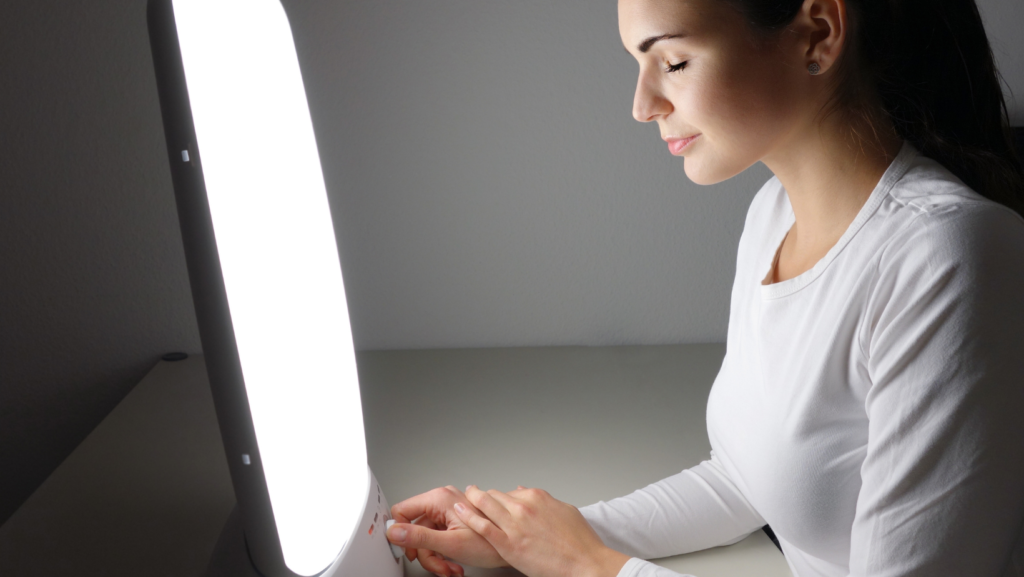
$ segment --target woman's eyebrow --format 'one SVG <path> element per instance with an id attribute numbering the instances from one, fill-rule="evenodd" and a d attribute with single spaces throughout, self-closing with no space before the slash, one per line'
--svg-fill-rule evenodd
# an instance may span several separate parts
<path id="1" fill-rule="evenodd" d="M 649 37 L 639 44 L 637 49 L 641 53 L 647 53 L 654 44 L 659 41 L 668 39 L 685 37 L 687 33 L 670 33 L 657 36 L 653 36 Z M 625 50 L 629 53 L 628 49 Z"/>

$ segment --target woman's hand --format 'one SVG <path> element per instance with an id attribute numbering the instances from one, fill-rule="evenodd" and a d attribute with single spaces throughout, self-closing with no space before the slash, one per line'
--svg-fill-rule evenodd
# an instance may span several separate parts
<path id="1" fill-rule="evenodd" d="M 491 545 L 480 535 L 466 526 L 455 512 L 453 506 L 458 503 L 470 510 L 479 513 L 469 502 L 463 493 L 454 487 L 448 486 L 430 491 L 398 503 L 391 508 L 392 515 L 396 522 L 387 532 L 387 537 L 390 542 L 406 548 L 406 555 L 410 561 L 418 559 L 425 569 L 441 577 L 464 576 L 464 569 L 458 563 L 485 568 L 508 566 Z"/>
<path id="2" fill-rule="evenodd" d="M 630 557 L 606 547 L 576 507 L 555 499 L 543 490 L 520 488 L 507 494 L 495 490 L 483 491 L 472 485 L 467 488 L 465 495 L 476 509 L 459 502 L 454 503 L 454 509 L 463 522 L 486 539 L 503 559 L 529 577 L 615 577 Z"/>

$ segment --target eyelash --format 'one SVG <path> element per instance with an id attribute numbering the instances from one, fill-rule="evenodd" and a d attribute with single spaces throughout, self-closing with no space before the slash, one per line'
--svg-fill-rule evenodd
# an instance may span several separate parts
<path id="1" fill-rule="evenodd" d="M 687 61 L 683 61 L 683 62 L 669 66 L 667 70 L 668 73 L 676 72 L 681 70 L 687 65 Z"/>

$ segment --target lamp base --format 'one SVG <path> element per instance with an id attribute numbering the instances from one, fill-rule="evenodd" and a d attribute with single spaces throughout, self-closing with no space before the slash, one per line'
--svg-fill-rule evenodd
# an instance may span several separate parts
<path id="1" fill-rule="evenodd" d="M 316 577 L 343 577 L 355 575 L 364 575 L 368 577 L 401 577 L 404 572 L 402 558 L 394 556 L 386 537 L 385 523 L 390 517 L 390 508 L 372 472 L 367 468 L 369 479 L 366 501 L 361 520 L 336 560 Z M 236 505 L 225 524 L 203 577 L 278 577 L 269 575 L 264 576 L 257 570 L 250 559 L 239 512 Z"/>

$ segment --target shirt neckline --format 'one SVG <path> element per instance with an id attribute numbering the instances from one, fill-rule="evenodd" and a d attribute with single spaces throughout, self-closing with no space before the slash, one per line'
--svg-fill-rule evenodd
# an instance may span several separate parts
<path id="1" fill-rule="evenodd" d="M 802 289 L 817 279 L 846 247 L 867 221 L 871 218 L 894 185 L 904 176 L 918 152 L 908 141 L 904 141 L 900 151 L 883 174 L 867 200 L 839 240 L 813 267 L 793 278 L 767 285 L 761 284 L 762 280 L 770 273 L 770 269 L 757 280 L 763 300 L 777 299 L 790 295 Z M 780 182 L 779 189 L 785 203 L 785 218 L 781 219 L 780 226 L 770 235 L 773 242 L 770 246 L 777 247 L 770 254 L 769 267 L 773 264 L 782 242 L 795 220 L 795 216 L 785 191 Z"/>

